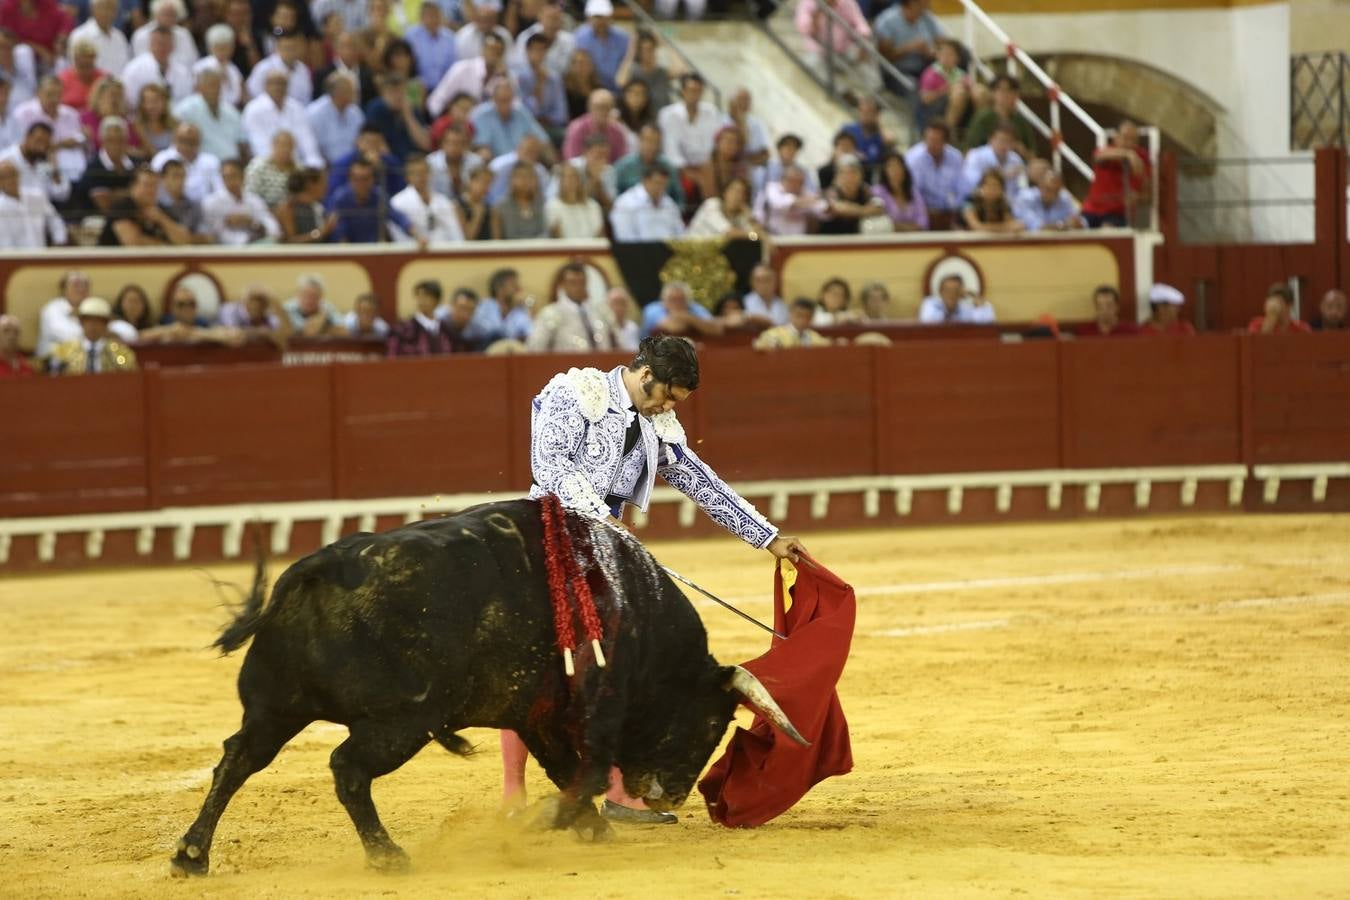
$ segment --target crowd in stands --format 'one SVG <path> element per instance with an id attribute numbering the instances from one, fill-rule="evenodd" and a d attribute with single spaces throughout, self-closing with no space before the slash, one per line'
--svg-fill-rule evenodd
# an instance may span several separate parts
<path id="1" fill-rule="evenodd" d="M 523 288 L 518 271 L 505 267 L 492 274 L 482 293 L 466 285 L 447 291 L 439 280 L 422 280 L 412 287 L 413 314 L 401 322 L 385 322 L 377 295 L 366 293 L 355 297 L 352 310 L 343 315 L 329 299 L 324 279 L 316 273 L 299 277 L 292 296 L 283 301 L 263 287 L 252 287 L 208 316 L 188 283 L 176 283 L 157 317 L 147 291 L 134 284 L 122 285 L 112 302 L 94 295 L 90 276 L 78 270 L 65 273 L 58 284 L 59 295 L 42 306 L 33 359 L 26 356 L 18 319 L 0 314 L 0 378 L 45 373 L 61 375 L 113 372 L 137 368 L 136 349 L 157 343 L 242 345 L 254 340 L 284 347 L 292 338 L 366 340 L 390 357 L 467 353 L 575 352 L 634 351 L 641 337 L 658 332 L 706 341 L 741 331 L 763 350 L 824 346 L 836 343 L 889 344 L 884 328 L 907 322 L 918 325 L 991 325 L 997 320 L 993 302 L 970 291 L 959 274 L 941 277 L 934 294 L 905 309 L 881 282 L 868 282 L 856 293 L 844 278 L 827 278 L 815 297 L 782 298 L 777 272 L 765 263 L 750 272 L 748 292 L 730 292 L 710 308 L 696 301 L 688 283 L 667 281 L 658 297 L 640 308 L 626 289 L 617 285 L 596 296 L 582 262 L 568 262 L 557 272 L 554 301 L 543 304 Z M 1071 328 L 1043 318 L 1027 336 L 1083 339 L 1195 335 L 1196 329 L 1180 315 L 1185 299 L 1181 291 L 1160 282 L 1149 289 L 1150 318 L 1138 325 L 1130 321 L 1115 287 L 1100 286 L 1092 294 L 1095 319 Z M 1267 290 L 1262 312 L 1246 328 L 1253 335 L 1348 330 L 1346 294 L 1336 289 L 1326 292 L 1311 323 L 1293 317 L 1294 294 L 1279 282 Z"/>
<path id="2" fill-rule="evenodd" d="M 615 24 L 612 0 L 507 0 L 235 0 L 205 2 L 112 0 L 8 0 L 0 6 L 0 249 L 88 242 L 106 246 L 403 241 L 421 245 L 459 241 L 606 237 L 623 242 L 698 236 L 865 232 L 959 228 L 1005 234 L 1126 223 L 1129 206 L 1148 184 L 1148 163 L 1133 125 L 1125 122 L 1097 159 L 1097 178 L 1080 206 L 1037 153 L 1036 135 L 1016 111 L 1018 85 L 1006 77 L 986 91 L 959 69 L 960 47 L 938 34 L 925 0 L 902 0 L 877 15 L 874 32 L 885 55 L 919 79 L 920 142 L 905 149 L 881 127 L 876 98 L 862 97 L 856 121 L 835 134 L 828 164 L 811 171 L 797 161 L 805 141 L 825 141 L 822 135 L 770 134 L 745 88 L 727 93 L 724 111 L 710 103 L 702 76 L 667 65 L 659 38 Z M 797 23 L 812 34 L 821 23 L 813 0 L 800 0 Z M 855 0 L 831 0 L 834 8 L 869 27 Z M 683 13 L 698 18 L 704 4 L 685 0 Z M 662 1 L 658 10 L 676 16 L 680 4 Z"/>

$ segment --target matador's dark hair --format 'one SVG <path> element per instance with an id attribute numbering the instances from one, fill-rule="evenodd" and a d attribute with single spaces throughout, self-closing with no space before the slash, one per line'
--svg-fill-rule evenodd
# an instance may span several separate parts
<path id="1" fill-rule="evenodd" d="M 690 391 L 697 389 L 700 377 L 698 360 L 693 345 L 683 338 L 669 335 L 653 335 L 641 341 L 637 355 L 629 367 L 633 372 L 644 366 L 651 366 L 654 381 L 673 387 L 680 387 Z"/>

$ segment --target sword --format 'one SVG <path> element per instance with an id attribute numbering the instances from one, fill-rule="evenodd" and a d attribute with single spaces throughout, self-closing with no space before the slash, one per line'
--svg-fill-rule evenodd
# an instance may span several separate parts
<path id="1" fill-rule="evenodd" d="M 739 616 L 780 639 L 786 640 L 787 636 L 778 632 L 774 629 L 725 601 L 666 566 L 661 566 L 664 572 L 679 582 L 696 591 Z"/>

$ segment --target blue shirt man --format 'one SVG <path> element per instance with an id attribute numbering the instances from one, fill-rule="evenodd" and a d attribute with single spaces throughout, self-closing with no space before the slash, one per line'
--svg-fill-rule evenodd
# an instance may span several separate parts
<path id="1" fill-rule="evenodd" d="M 389 205 L 387 196 L 375 184 L 374 168 L 363 159 L 351 163 L 348 173 L 348 183 L 332 195 L 330 209 L 338 220 L 332 239 L 339 243 L 380 243 L 389 240 L 388 226 L 393 224 L 409 235 L 413 234 L 413 228 L 407 218 Z"/>
<path id="2" fill-rule="evenodd" d="M 873 32 L 880 45 L 879 49 L 897 69 L 915 78 L 920 75 L 932 59 L 936 43 L 942 32 L 935 18 L 923 6 L 922 0 L 901 0 L 877 16 L 873 26 Z M 911 51 L 900 53 L 899 49 L 920 40 L 925 41 L 928 47 L 924 53 Z"/>
<path id="3" fill-rule="evenodd" d="M 682 309 L 673 310 L 668 307 L 667 301 L 657 300 L 648 304 L 643 308 L 642 325 L 642 334 L 644 338 L 649 336 L 669 318 L 676 311 L 685 312 L 697 319 L 710 320 L 714 317 L 702 304 L 698 303 L 685 302 Z"/>
<path id="4" fill-rule="evenodd" d="M 556 128 L 564 128 L 569 120 L 565 91 L 561 79 L 544 68 L 542 73 L 527 67 L 516 70 L 517 81 L 522 102 L 537 121 L 544 125 Z"/>
<path id="5" fill-rule="evenodd" d="M 338 73 L 329 77 L 328 93 L 306 106 L 306 116 L 309 121 L 321 154 L 330 164 L 350 153 L 365 122 L 365 115 L 354 101 L 354 89 L 352 80 Z"/>
<path id="6" fill-rule="evenodd" d="M 960 209 L 966 196 L 963 174 L 963 158 L 961 152 L 946 142 L 948 131 L 944 123 L 934 120 L 925 128 L 923 140 L 904 153 L 915 186 L 930 212 L 954 212 Z"/>
<path id="7" fill-rule="evenodd" d="M 532 322 L 528 310 L 523 306 L 514 306 L 503 316 L 499 303 L 490 295 L 480 301 L 469 324 L 465 330 L 465 337 L 469 339 L 479 341 L 486 345 L 501 339 L 517 340 L 523 342 L 529 338 Z"/>
<path id="8" fill-rule="evenodd" d="M 1083 227 L 1076 202 L 1064 187 L 1058 172 L 1049 171 L 1042 176 L 1039 185 L 1028 186 L 1018 193 L 1013 209 L 1015 217 L 1025 225 L 1028 232 L 1048 230 L 1065 230 Z"/>
<path id="9" fill-rule="evenodd" d="M 492 99 L 476 106 L 469 117 L 474 129 L 474 142 L 488 147 L 495 158 L 513 151 L 527 134 L 532 134 L 546 143 L 550 140 L 548 135 L 525 106 L 515 103 L 515 90 L 507 79 L 501 79 L 494 84 Z"/>
<path id="10" fill-rule="evenodd" d="M 617 74 L 621 64 L 627 53 L 630 39 L 628 34 L 612 26 L 611 18 L 613 11 L 611 0 L 588 0 L 586 7 L 588 22 L 576 29 L 576 49 L 585 51 L 591 56 L 600 79 L 604 87 L 613 92 L 618 92 Z"/>
<path id="11" fill-rule="evenodd" d="M 421 6 L 419 24 L 407 29 L 404 33 L 404 39 L 410 44 L 417 65 L 418 77 L 429 92 L 436 87 L 457 58 L 454 33 L 444 26 L 444 14 L 439 4 L 433 0 L 424 0 Z"/>

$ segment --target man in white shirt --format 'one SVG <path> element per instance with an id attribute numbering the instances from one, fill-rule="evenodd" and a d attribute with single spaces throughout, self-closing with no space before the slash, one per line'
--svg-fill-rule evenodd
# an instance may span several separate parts
<path id="1" fill-rule="evenodd" d="M 5 30 L 0 30 L 0 69 L 0 76 L 12 85 L 7 109 L 12 110 L 14 106 L 33 97 L 37 87 L 37 67 L 36 56 L 31 46 L 21 42 L 11 33 Z"/>
<path id="2" fill-rule="evenodd" d="M 428 156 L 432 189 L 449 197 L 458 197 L 466 185 L 470 174 L 484 165 L 480 155 L 468 151 L 469 141 L 467 133 L 462 125 L 452 124 L 442 133 L 440 149 Z"/>
<path id="3" fill-rule="evenodd" d="M 390 199 L 390 205 L 409 220 L 416 236 L 429 242 L 462 242 L 464 237 L 456 210 L 449 198 L 432 190 L 430 184 L 430 170 L 426 159 L 420 156 L 413 156 L 405 162 L 405 178 L 409 184 Z"/>
<path id="4" fill-rule="evenodd" d="M 681 100 L 662 109 L 658 115 L 658 124 L 663 135 L 664 155 L 684 176 L 701 184 L 707 196 L 714 196 L 717 192 L 711 189 L 711 173 L 709 165 L 716 133 L 723 127 L 724 119 L 714 105 L 702 101 L 704 81 L 697 73 L 687 73 L 680 78 Z"/>
<path id="5" fill-rule="evenodd" d="M 1025 168 L 1024 159 L 1012 148 L 1016 139 L 1014 131 L 1010 125 L 1000 124 L 992 133 L 987 144 L 971 149 L 966 155 L 963 168 L 963 179 L 967 196 L 973 194 L 985 172 L 993 168 L 1002 174 L 1005 184 L 1005 199 L 1011 208 L 1019 192 L 1019 180 Z"/>
<path id="6" fill-rule="evenodd" d="M 37 190 L 25 190 L 21 188 L 18 170 L 12 162 L 0 161 L 0 249 L 36 249 L 46 247 L 49 236 L 53 245 L 65 244 L 67 239 L 66 226 L 44 193 Z"/>
<path id="7" fill-rule="evenodd" d="M 473 57 L 458 59 L 427 98 L 426 105 L 431 117 L 439 117 L 457 94 L 464 93 L 474 99 L 475 103 L 489 99 L 491 84 L 499 77 L 509 78 L 514 88 L 518 88 L 516 77 L 505 63 L 505 43 L 496 33 L 489 33 L 482 42 L 482 53 Z"/>
<path id="8" fill-rule="evenodd" d="M 527 67 L 526 48 L 530 37 L 537 33 L 545 36 L 551 41 L 544 61 L 547 68 L 557 78 L 563 78 L 569 66 L 576 47 L 576 37 L 566 29 L 563 8 L 556 0 L 550 0 L 539 8 L 537 22 L 519 34 L 515 42 L 515 65 L 519 68 Z"/>
<path id="9" fill-rule="evenodd" d="M 301 104 L 308 104 L 313 98 L 313 85 L 309 69 L 300 58 L 305 45 L 303 37 L 298 31 L 284 32 L 276 38 L 276 50 L 257 64 L 250 73 L 246 85 L 250 96 L 257 96 L 263 92 L 264 81 L 271 72 L 277 71 L 285 73 L 288 79 L 287 94 Z"/>
<path id="10" fill-rule="evenodd" d="M 119 12 L 119 0 L 93 0 L 90 4 L 90 18 L 72 31 L 68 38 L 67 55 L 73 60 L 73 48 L 83 40 L 92 43 L 97 49 L 95 64 L 98 68 L 115 75 L 120 74 L 131 58 L 129 42 L 121 30 L 114 26 Z"/>
<path id="11" fill-rule="evenodd" d="M 455 34 L 456 44 L 456 60 L 470 59 L 481 55 L 483 38 L 486 34 L 495 33 L 501 37 L 507 47 L 512 46 L 512 37 L 509 31 L 497 22 L 502 7 L 499 0 L 478 0 L 473 6 L 474 11 L 472 21 L 459 29 Z"/>
<path id="12" fill-rule="evenodd" d="M 986 324 L 995 322 L 995 312 L 992 304 L 985 300 L 973 297 L 966 292 L 961 275 L 951 274 L 943 278 L 939 285 L 938 294 L 924 299 L 919 307 L 919 322 L 925 324 Z"/>
<path id="13" fill-rule="evenodd" d="M 222 160 L 239 159 L 246 144 L 241 113 L 223 99 L 223 80 L 220 70 L 212 64 L 196 72 L 197 92 L 177 102 L 173 108 L 174 116 L 182 123 L 188 123 L 197 127 L 201 136 L 201 151 Z"/>
<path id="14" fill-rule="evenodd" d="M 610 214 L 614 242 L 664 241 L 684 234 L 684 226 L 679 208 L 666 192 L 669 180 L 667 172 L 659 166 L 651 165 L 644 170 L 641 182 L 622 194 L 616 199 Z"/>
<path id="15" fill-rule="evenodd" d="M 817 194 L 806 191 L 806 172 L 795 164 L 783 170 L 781 181 L 768 181 L 761 193 L 757 214 L 769 232 L 775 235 L 798 235 L 807 233 L 811 222 L 824 217 L 829 211 L 828 203 Z"/>
<path id="16" fill-rule="evenodd" d="M 65 178 L 53 160 L 51 126 L 42 121 L 36 121 L 28 128 L 22 141 L 0 153 L 0 160 L 5 160 L 13 163 L 19 175 L 21 188 L 40 191 L 54 204 L 63 203 L 71 194 L 72 182 Z"/>
<path id="17" fill-rule="evenodd" d="M 244 108 L 242 120 L 244 130 L 254 156 L 266 156 L 271 153 L 271 138 L 279 131 L 288 131 L 295 139 L 296 155 L 308 166 L 322 168 L 325 164 L 303 105 L 288 95 L 288 77 L 285 72 L 274 70 L 268 74 L 264 82 L 264 92 L 250 101 Z"/>
<path id="18" fill-rule="evenodd" d="M 357 137 L 366 120 L 364 114 L 355 102 L 357 86 L 356 78 L 349 73 L 335 70 L 328 75 L 324 82 L 325 94 L 306 107 L 306 115 L 312 129 L 321 154 L 331 163 L 350 153 L 355 146 Z"/>
<path id="19" fill-rule="evenodd" d="M 204 199 L 202 206 L 205 230 L 217 243 L 225 245 L 244 245 L 263 238 L 278 239 L 281 233 L 279 225 L 262 199 L 255 194 L 245 191 L 243 167 L 239 161 L 231 160 L 224 163 L 220 168 L 221 186 Z"/>
<path id="20" fill-rule="evenodd" d="M 157 28 L 149 34 L 147 52 L 137 55 L 128 63 L 121 76 L 128 110 L 133 112 L 138 104 L 141 90 L 148 84 L 166 85 L 173 100 L 183 99 L 191 94 L 193 89 L 193 80 L 189 69 L 172 58 L 173 42 L 173 32 L 167 29 Z"/>
<path id="21" fill-rule="evenodd" d="M 54 346 L 81 337 L 82 330 L 76 311 L 81 302 L 91 294 L 91 283 L 88 275 L 78 269 L 65 272 L 59 282 L 60 295 L 44 304 L 40 312 L 39 327 L 35 356 L 40 359 L 48 356 Z"/>
<path id="22" fill-rule="evenodd" d="M 149 49 L 152 34 L 158 29 L 166 29 L 172 39 L 171 58 L 186 71 L 190 71 L 199 56 L 195 41 L 190 31 L 179 23 L 186 17 L 186 9 L 181 0 L 155 0 L 151 7 L 152 20 L 133 32 L 131 40 L 131 53 L 137 57 Z"/>
<path id="23" fill-rule="evenodd" d="M 759 320 L 765 324 L 778 326 L 787 324 L 789 317 L 788 306 L 778 293 L 778 283 L 777 274 L 771 266 L 761 263 L 754 267 L 750 275 L 751 291 L 742 298 L 745 318 Z"/>
<path id="24" fill-rule="evenodd" d="M 182 162 L 186 170 L 185 195 L 194 203 L 201 203 L 207 195 L 218 189 L 221 184 L 221 162 L 215 155 L 201 151 L 201 132 L 194 124 L 180 122 L 175 131 L 173 145 L 155 155 L 150 165 L 154 171 L 161 172 L 167 160 L 176 159 Z"/>
<path id="25" fill-rule="evenodd" d="M 35 97 L 14 108 L 15 121 L 20 133 L 26 134 L 33 123 L 42 122 L 52 127 L 52 145 L 55 163 L 66 180 L 72 183 L 78 181 L 87 166 L 86 140 L 78 112 L 60 102 L 63 89 L 60 79 L 54 76 L 45 76 L 40 82 Z"/>
<path id="26" fill-rule="evenodd" d="M 245 98 L 245 87 L 242 73 L 233 61 L 236 47 L 235 34 L 231 27 L 223 23 L 218 23 L 207 30 L 205 37 L 207 54 L 197 61 L 192 68 L 194 76 L 207 69 L 213 69 L 219 72 L 221 79 L 221 98 L 223 102 L 237 109 Z"/>
<path id="27" fill-rule="evenodd" d="M 742 133 L 744 140 L 744 158 L 748 166 L 761 166 L 768 162 L 770 155 L 769 131 L 762 120 L 751 113 L 752 105 L 752 97 L 748 88 L 740 87 L 731 94 L 727 102 L 728 111 L 723 124 L 736 126 Z"/>

